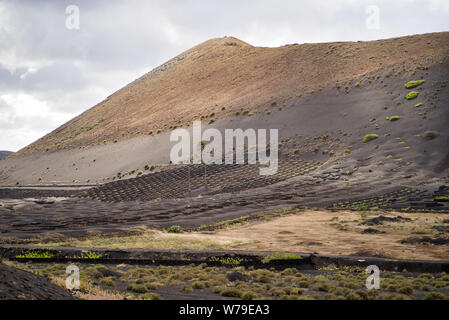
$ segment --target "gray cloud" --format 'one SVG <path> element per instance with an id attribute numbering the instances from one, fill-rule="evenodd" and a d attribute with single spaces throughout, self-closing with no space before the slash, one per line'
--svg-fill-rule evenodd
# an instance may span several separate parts
<path id="1" fill-rule="evenodd" d="M 376 1 L 342 0 L 328 1 L 322 0 L 308 1 L 288 0 L 284 1 L 264 0 L 229 1 L 207 0 L 156 0 L 152 1 L 124 0 L 77 1 L 27 0 L 16 1 L 7 0 L 0 2 L 0 149 L 18 150 L 100 101 L 116 90 L 174 56 L 199 43 L 214 37 L 234 36 L 253 45 L 262 46 L 276 46 L 291 43 L 369 40 L 429 32 L 447 31 L 449 27 L 449 2 L 445 0 L 420 0 Z M 65 27 L 66 7 L 73 4 L 80 8 L 80 30 L 70 30 Z M 370 30 L 365 27 L 367 5 L 378 5 L 380 12 L 380 30 Z"/>

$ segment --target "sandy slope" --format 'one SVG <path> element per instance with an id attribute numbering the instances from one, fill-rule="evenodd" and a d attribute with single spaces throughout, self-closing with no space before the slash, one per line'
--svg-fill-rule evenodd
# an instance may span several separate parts
<path id="1" fill-rule="evenodd" d="M 449 100 L 448 77 L 449 61 L 430 65 L 427 70 L 415 69 L 412 73 L 405 71 L 392 75 L 374 74 L 361 80 L 360 86 L 354 84 L 346 90 L 343 85 L 339 90 L 335 85 L 312 94 L 292 98 L 284 103 L 262 108 L 250 115 L 233 115 L 218 120 L 207 126 L 208 119 L 203 120 L 203 128 L 214 127 L 222 131 L 226 128 L 279 128 L 280 141 L 291 141 L 285 145 L 285 154 L 290 152 L 292 156 L 332 164 L 344 163 L 344 170 L 354 171 L 361 167 L 380 172 L 375 176 L 405 175 L 428 181 L 435 177 L 448 175 L 449 155 L 447 148 L 449 141 L 448 125 L 449 111 L 446 104 Z M 120 171 L 122 178 L 135 177 L 139 170 L 144 170 L 146 164 L 168 164 L 171 145 L 168 131 L 154 136 L 141 136 L 115 143 L 80 148 L 21 155 L 0 161 L 0 186 L 15 186 L 18 181 L 20 185 L 91 184 L 109 182 L 116 178 Z M 406 82 L 423 78 L 427 82 L 414 89 L 421 93 L 418 98 L 408 101 L 403 97 L 410 91 L 403 87 Z M 321 148 L 319 153 L 302 152 L 296 156 L 291 152 L 309 144 L 312 151 L 314 143 L 325 136 L 329 139 Z M 377 141 L 366 144 L 362 143 L 363 135 L 376 132 L 380 137 Z M 423 139 L 423 133 L 428 130 L 437 131 L 440 135 L 434 140 Z M 399 121 L 391 122 L 385 118 L 394 115 L 402 116 Z M 350 156 L 341 157 L 343 150 L 350 148 Z M 333 157 L 322 153 L 327 150 L 336 152 Z M 420 107 L 414 106 L 422 102 Z"/>
<path id="2" fill-rule="evenodd" d="M 139 135 L 146 135 L 149 131 L 166 130 L 169 126 L 190 124 L 192 120 L 213 113 L 220 117 L 238 111 L 264 107 L 270 105 L 274 99 L 279 102 L 299 94 L 331 86 L 335 87 L 337 81 L 344 86 L 350 82 L 374 72 L 381 71 L 384 75 L 402 73 L 413 74 L 418 65 L 427 66 L 437 64 L 446 57 L 449 49 L 449 33 L 445 32 L 366 42 L 348 42 L 290 45 L 277 48 L 254 47 L 234 38 L 222 38 L 209 40 L 185 52 L 121 89 L 91 109 L 62 126 L 30 146 L 29 152 L 81 147 L 94 144 L 111 143 L 114 139 L 123 140 Z"/>

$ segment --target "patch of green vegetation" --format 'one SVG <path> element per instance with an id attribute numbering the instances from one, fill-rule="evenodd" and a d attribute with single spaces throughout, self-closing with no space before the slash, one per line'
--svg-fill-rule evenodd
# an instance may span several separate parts
<path id="1" fill-rule="evenodd" d="M 435 197 L 434 200 L 435 201 L 445 202 L 449 202 L 449 196 L 437 196 L 439 197 Z"/>
<path id="2" fill-rule="evenodd" d="M 221 286 L 216 286 L 213 288 L 213 292 L 217 294 L 219 294 L 225 289 Z"/>
<path id="3" fill-rule="evenodd" d="M 240 290 L 236 289 L 226 289 L 221 292 L 221 295 L 225 297 L 233 297 L 240 298 L 242 296 L 242 292 Z"/>
<path id="4" fill-rule="evenodd" d="M 413 91 L 411 92 L 409 92 L 405 97 L 405 99 L 410 100 L 415 99 L 417 96 L 418 98 L 419 92 Z"/>
<path id="5" fill-rule="evenodd" d="M 245 291 L 247 292 L 242 293 L 241 298 L 243 300 L 253 300 L 258 298 L 258 296 L 255 292 L 249 291 Z"/>
<path id="6" fill-rule="evenodd" d="M 150 293 L 145 293 L 140 295 L 139 297 L 140 299 L 149 300 L 159 300 L 163 299 L 156 293 L 152 292 Z"/>
<path id="7" fill-rule="evenodd" d="M 422 103 L 418 103 L 414 106 L 416 107 L 420 107 L 424 104 Z"/>
<path id="8" fill-rule="evenodd" d="M 367 143 L 378 138 L 379 136 L 376 134 L 368 134 L 364 136 L 363 141 L 365 143 Z"/>
<path id="9" fill-rule="evenodd" d="M 397 292 L 402 294 L 410 296 L 413 295 L 414 290 L 413 289 L 412 287 L 408 286 L 403 286 L 405 287 L 401 287 L 397 289 Z"/>
<path id="10" fill-rule="evenodd" d="M 127 286 L 126 290 L 131 291 L 137 293 L 147 293 L 148 290 L 147 289 L 145 285 L 139 284 L 131 284 Z"/>
<path id="11" fill-rule="evenodd" d="M 402 118 L 399 116 L 389 116 L 391 117 L 386 117 L 386 120 L 392 121 L 396 121 Z"/>
<path id="12" fill-rule="evenodd" d="M 234 224 L 241 224 L 249 220 L 250 217 L 248 216 L 243 216 L 235 219 L 231 219 L 218 222 L 213 225 L 213 227 L 218 228 L 224 227 L 226 228 Z"/>
<path id="13" fill-rule="evenodd" d="M 295 268 L 286 268 L 282 270 L 249 268 L 238 266 L 232 267 L 230 271 L 228 266 L 209 266 L 204 263 L 200 265 L 170 266 L 129 266 L 117 268 L 118 275 L 105 276 L 106 267 L 101 265 L 89 266 L 80 266 L 80 272 L 82 284 L 81 293 L 87 289 L 92 296 L 101 298 L 105 292 L 112 293 L 119 288 L 124 288 L 127 292 L 116 297 L 124 299 L 156 300 L 162 298 L 156 293 L 159 288 L 178 286 L 183 293 L 190 294 L 197 290 L 212 288 L 203 293 L 247 300 L 260 299 L 278 299 L 282 300 L 315 299 L 375 300 L 382 299 L 408 300 L 413 299 L 448 299 L 449 281 L 449 276 L 445 274 L 405 274 L 408 270 L 396 271 L 383 271 L 382 284 L 379 290 L 366 290 L 365 283 L 367 276 L 363 267 L 357 266 L 339 266 L 329 265 L 312 272 L 305 270 L 300 272 Z M 16 267 L 45 277 L 65 277 L 66 264 L 47 264 L 46 268 L 39 264 L 29 264 L 10 261 Z M 244 274 L 247 279 L 240 281 L 229 281 L 226 274 L 230 272 L 237 272 Z M 92 289 L 83 288 L 85 282 L 92 284 Z M 116 267 L 108 266 L 107 270 L 113 271 Z"/>
<path id="14" fill-rule="evenodd" d="M 420 85 L 426 81 L 424 80 L 413 80 L 415 81 L 410 81 L 404 85 L 406 89 L 409 89 L 414 88 Z"/>
<path id="15" fill-rule="evenodd" d="M 193 289 L 203 289 L 207 287 L 207 283 L 204 281 L 197 281 L 193 283 L 192 286 Z"/>
<path id="16" fill-rule="evenodd" d="M 26 254 L 17 255 L 16 258 L 27 258 L 25 259 L 32 258 L 51 258 L 55 255 L 53 253 L 47 250 L 35 250 L 25 253 Z"/>
<path id="17" fill-rule="evenodd" d="M 277 252 L 279 253 L 276 253 L 264 256 L 262 260 L 262 263 L 268 263 L 274 260 L 298 260 L 303 258 L 301 256 L 289 253 Z"/>
<path id="18" fill-rule="evenodd" d="M 209 261 L 214 262 L 219 262 L 224 265 L 239 265 L 243 260 L 242 258 L 226 257 L 210 257 Z"/>
<path id="19" fill-rule="evenodd" d="M 99 259 L 103 256 L 102 254 L 91 251 L 87 252 L 82 252 L 80 256 L 74 258 L 81 259 Z"/>
<path id="20" fill-rule="evenodd" d="M 429 292 L 424 298 L 424 300 L 445 300 L 449 299 L 449 297 L 446 295 L 442 293 L 438 292 Z"/>
<path id="21" fill-rule="evenodd" d="M 102 279 L 100 283 L 108 287 L 115 287 L 115 283 L 112 279 L 106 278 L 104 279 Z"/>
<path id="22" fill-rule="evenodd" d="M 181 226 L 177 225 L 174 225 L 166 229 L 166 232 L 169 233 L 183 233 L 184 231 L 184 230 Z"/>

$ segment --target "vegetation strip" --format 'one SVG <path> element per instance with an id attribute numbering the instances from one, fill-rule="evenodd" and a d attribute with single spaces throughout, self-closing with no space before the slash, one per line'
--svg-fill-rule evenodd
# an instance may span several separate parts
<path id="1" fill-rule="evenodd" d="M 407 260 L 400 260 L 371 257 L 318 255 L 303 253 L 260 252 L 254 251 L 205 251 L 183 250 L 176 251 L 172 250 L 142 250 L 136 249 L 124 250 L 97 249 L 90 254 L 90 258 L 80 258 L 85 249 L 79 248 L 59 248 L 44 249 L 53 256 L 46 258 L 27 254 L 40 250 L 42 253 L 42 248 L 35 247 L 3 246 L 0 250 L 0 257 L 11 260 L 26 262 L 67 262 L 115 264 L 121 263 L 145 265 L 180 265 L 201 264 L 205 263 L 212 266 L 228 266 L 232 267 L 238 265 L 245 266 L 282 268 L 293 267 L 304 270 L 312 270 L 321 268 L 329 265 L 365 267 L 369 265 L 376 265 L 383 270 L 398 271 L 405 269 L 411 272 L 428 272 L 432 273 L 443 272 L 449 272 L 449 261 Z"/>

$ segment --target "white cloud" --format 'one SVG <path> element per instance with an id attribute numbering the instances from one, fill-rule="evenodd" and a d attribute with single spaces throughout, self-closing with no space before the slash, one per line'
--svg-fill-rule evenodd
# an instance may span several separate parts
<path id="1" fill-rule="evenodd" d="M 25 145 L 39 138 L 63 123 L 71 119 L 75 115 L 72 113 L 65 113 L 52 111 L 52 109 L 46 101 L 39 100 L 30 95 L 22 93 L 14 94 L 12 93 L 0 95 L 0 126 L 2 133 L 0 136 L 0 141 L 1 149 L 16 151 Z"/>

